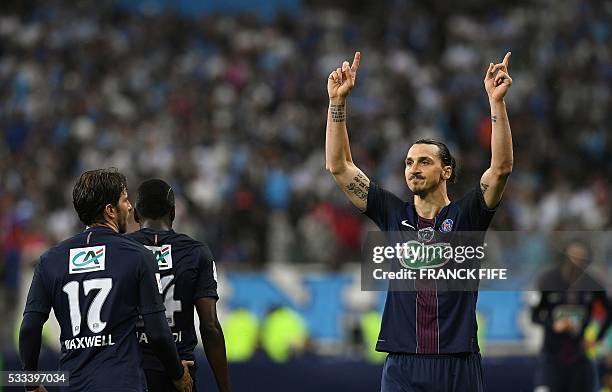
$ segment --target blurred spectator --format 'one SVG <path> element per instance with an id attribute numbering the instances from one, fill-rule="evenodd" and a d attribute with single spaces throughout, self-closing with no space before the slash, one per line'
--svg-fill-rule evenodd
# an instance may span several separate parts
<path id="1" fill-rule="evenodd" d="M 348 204 L 324 171 L 325 81 L 328 71 L 359 49 L 363 54 L 362 72 L 350 105 L 351 139 L 355 161 L 372 177 L 393 192 L 408 198 L 403 175 L 403 158 L 412 140 L 430 135 L 447 141 L 459 162 L 462 187 L 473 187 L 488 162 L 489 113 L 482 81 L 486 66 L 511 48 L 515 86 L 508 99 L 515 149 L 514 173 L 493 226 L 507 230 L 610 229 L 611 113 L 612 52 L 609 47 L 611 3 L 585 0 L 481 3 L 477 1 L 453 4 L 451 15 L 443 2 L 386 1 L 366 4 L 368 13 L 355 15 L 314 2 L 295 17 L 284 15 L 265 21 L 251 15 L 208 15 L 186 18 L 170 11 L 142 14 L 125 11 L 108 2 L 76 3 L 57 0 L 2 4 L 0 18 L 0 246 L 4 296 L 9 302 L 19 280 L 17 264 L 33 261 L 24 257 L 25 235 L 53 243 L 81 229 L 71 210 L 71 189 L 75 177 L 87 168 L 115 166 L 128 175 L 131 185 L 152 176 L 165 178 L 177 191 L 177 225 L 195 237 L 209 242 L 219 262 L 251 267 L 274 260 L 324 263 L 333 269 L 343 262 L 358 260 L 361 232 L 370 228 Z M 451 195 L 458 196 L 466 189 L 451 187 Z"/>

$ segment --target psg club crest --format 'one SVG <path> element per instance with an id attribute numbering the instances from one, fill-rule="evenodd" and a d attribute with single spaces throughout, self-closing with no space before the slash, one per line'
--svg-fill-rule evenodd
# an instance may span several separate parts
<path id="1" fill-rule="evenodd" d="M 453 226 L 453 220 L 451 219 L 447 219 L 442 222 L 442 223 L 439 230 L 443 233 L 447 233 L 451 231 Z"/>
<path id="2" fill-rule="evenodd" d="M 434 231 L 433 227 L 426 227 L 428 228 L 423 228 L 418 230 L 417 235 L 418 241 L 422 243 L 426 243 L 431 241 L 434 237 L 435 232 Z"/>

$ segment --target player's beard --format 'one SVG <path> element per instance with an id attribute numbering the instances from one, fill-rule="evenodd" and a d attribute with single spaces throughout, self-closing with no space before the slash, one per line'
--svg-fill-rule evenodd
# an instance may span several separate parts
<path id="1" fill-rule="evenodd" d="M 427 195 L 427 190 L 422 188 L 416 188 L 412 190 L 411 190 L 414 195 L 422 198 Z"/>
<path id="2" fill-rule="evenodd" d="M 417 196 L 421 198 L 422 198 L 426 197 L 429 193 L 433 192 L 438 186 L 440 184 L 430 184 L 426 183 L 427 179 L 423 177 L 422 176 L 423 182 L 412 186 L 411 187 L 409 182 L 409 188 L 412 193 Z"/>
<path id="3" fill-rule="evenodd" d="M 430 190 L 428 186 L 424 183 L 426 179 L 423 177 L 419 177 L 420 180 L 418 184 L 414 184 L 411 179 L 409 180 L 407 185 L 412 193 L 417 196 L 422 197 L 426 195 Z"/>
<path id="4" fill-rule="evenodd" d="M 118 223 L 118 230 L 120 234 L 125 234 L 127 231 L 129 212 L 126 212 L 121 214 L 117 223 Z"/>

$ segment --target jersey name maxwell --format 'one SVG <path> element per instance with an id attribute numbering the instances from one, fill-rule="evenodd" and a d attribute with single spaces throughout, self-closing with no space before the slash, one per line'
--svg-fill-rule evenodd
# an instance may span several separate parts
<path id="1" fill-rule="evenodd" d="M 157 246 L 143 245 L 148 249 L 152 251 L 157 262 L 159 270 L 165 270 L 172 269 L 173 264 L 172 262 L 172 258 L 171 245 L 167 245 Z"/>
<path id="2" fill-rule="evenodd" d="M 107 335 L 100 335 L 92 336 L 78 337 L 73 339 L 65 340 L 64 345 L 67 350 L 82 349 L 96 347 L 112 346 L 116 343 L 113 340 L 111 333 Z"/>

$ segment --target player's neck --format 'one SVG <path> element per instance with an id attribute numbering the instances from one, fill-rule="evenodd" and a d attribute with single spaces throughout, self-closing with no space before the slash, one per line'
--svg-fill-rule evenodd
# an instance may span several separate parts
<path id="1" fill-rule="evenodd" d="M 430 219 L 435 218 L 440 211 L 446 206 L 450 204 L 450 200 L 447 195 L 445 187 L 441 186 L 435 190 L 424 195 L 414 195 L 414 204 L 418 215 L 423 218 Z"/>
<path id="2" fill-rule="evenodd" d="M 104 221 L 106 222 L 94 223 L 88 226 L 88 228 L 99 227 L 107 227 L 118 233 L 119 231 L 118 225 L 114 222 L 110 221 Z"/>
<path id="3" fill-rule="evenodd" d="M 140 225 L 141 228 L 145 228 L 162 231 L 168 231 L 172 229 L 172 225 L 167 222 L 163 220 L 145 219 Z"/>

